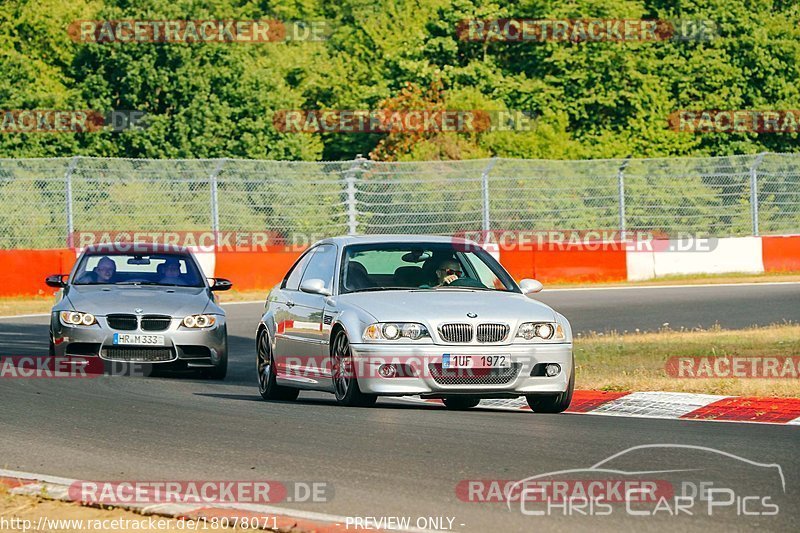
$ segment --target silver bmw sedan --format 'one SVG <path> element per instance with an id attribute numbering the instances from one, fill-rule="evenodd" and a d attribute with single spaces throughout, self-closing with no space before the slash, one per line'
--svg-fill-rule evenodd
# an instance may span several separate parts
<path id="1" fill-rule="evenodd" d="M 420 395 L 425 398 L 440 398 L 449 409 L 476 407 L 482 398 L 506 398 L 524 396 L 534 412 L 563 412 L 570 404 L 574 387 L 574 367 L 571 326 L 565 317 L 530 296 L 543 288 L 538 281 L 527 279 L 516 283 L 494 257 L 474 243 L 448 237 L 383 235 L 342 237 L 321 240 L 306 251 L 269 294 L 256 334 L 258 380 L 261 397 L 271 400 L 294 400 L 302 389 L 332 392 L 341 405 L 371 406 L 378 396 Z"/>
<path id="2" fill-rule="evenodd" d="M 94 358 L 112 362 L 153 364 L 176 363 L 186 367 L 200 369 L 206 378 L 220 380 L 226 377 L 228 359 L 226 319 L 225 312 L 216 302 L 212 291 L 228 290 L 232 283 L 222 278 L 206 279 L 197 260 L 190 250 L 173 246 L 135 244 L 100 246 L 85 250 L 77 260 L 71 273 L 49 276 L 46 281 L 48 285 L 62 289 L 58 303 L 52 308 L 50 331 L 50 355 L 64 358 L 75 358 L 76 364 L 88 364 Z"/>

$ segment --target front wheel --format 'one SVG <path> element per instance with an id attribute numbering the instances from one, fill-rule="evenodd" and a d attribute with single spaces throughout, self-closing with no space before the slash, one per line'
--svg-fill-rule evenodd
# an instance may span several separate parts
<path id="1" fill-rule="evenodd" d="M 528 404 L 533 412 L 542 413 L 560 413 L 566 410 L 570 405 L 574 390 L 574 381 L 575 371 L 573 362 L 570 378 L 567 389 L 561 393 L 553 395 L 530 395 L 526 396 Z"/>
<path id="2" fill-rule="evenodd" d="M 453 396 L 449 397 L 445 397 L 442 401 L 446 408 L 452 410 L 463 410 L 475 407 L 479 404 L 480 398 L 465 396 Z"/>
<path id="3" fill-rule="evenodd" d="M 227 354 L 227 349 L 225 353 L 221 358 L 219 362 L 215 364 L 212 368 L 207 368 L 202 370 L 201 374 L 204 379 L 215 380 L 224 380 L 227 374 L 228 361 Z"/>
<path id="4" fill-rule="evenodd" d="M 299 394 L 299 389 L 281 386 L 277 384 L 276 377 L 276 371 L 268 335 L 263 329 L 259 334 L 257 340 L 257 365 L 259 392 L 263 399 L 268 400 L 274 400 L 291 401 L 296 399 Z"/>
<path id="5" fill-rule="evenodd" d="M 375 404 L 378 396 L 362 393 L 359 387 L 356 373 L 353 368 L 351 351 L 347 337 L 344 331 L 339 331 L 334 340 L 331 352 L 332 360 L 332 378 L 336 399 L 339 404 L 347 406 L 368 407 Z"/>

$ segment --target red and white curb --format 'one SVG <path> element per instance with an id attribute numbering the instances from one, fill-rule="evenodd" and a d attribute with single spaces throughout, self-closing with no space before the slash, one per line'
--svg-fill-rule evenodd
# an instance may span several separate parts
<path id="1" fill-rule="evenodd" d="M 746 422 L 788 425 L 800 425 L 800 398 L 741 397 L 670 392 L 614 392 L 578 390 L 574 394 L 568 413 L 614 416 L 713 421 Z M 492 409 L 518 411 L 530 409 L 524 398 L 483 400 L 478 407 Z M 408 397 L 408 401 L 441 404 L 440 400 L 427 400 L 416 397 Z"/>
<path id="2" fill-rule="evenodd" d="M 257 518 L 259 524 L 264 524 L 266 530 L 297 533 L 336 533 L 346 531 L 353 531 L 353 527 L 347 527 L 347 517 L 315 512 L 302 511 L 258 504 L 237 503 L 214 505 L 180 504 L 169 503 L 159 504 L 122 503 L 103 506 L 128 510 L 145 516 L 152 515 L 177 519 L 198 520 L 218 518 L 229 518 L 232 524 L 234 518 L 253 520 Z M 83 481 L 25 472 L 0 469 L 0 485 L 6 486 L 10 494 L 17 495 L 32 496 L 86 505 L 91 505 L 73 497 L 70 493 L 69 487 Z M 390 530 L 414 533 L 426 533 L 425 530 L 412 528 Z"/>

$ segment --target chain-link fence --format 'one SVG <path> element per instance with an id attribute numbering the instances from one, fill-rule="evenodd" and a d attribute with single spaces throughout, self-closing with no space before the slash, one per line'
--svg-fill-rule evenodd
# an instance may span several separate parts
<path id="1" fill-rule="evenodd" d="M 75 231 L 269 231 L 289 240 L 302 235 L 302 240 L 346 233 L 418 233 L 451 234 L 465 231 L 603 229 L 648 230 L 718 236 L 800 233 L 800 154 L 766 154 L 710 158 L 665 158 L 661 159 L 552 161 L 503 159 L 388 163 L 362 159 L 340 162 L 288 162 L 249 160 L 154 160 L 90 158 L 30 159 L 0 159 L 0 248 L 51 248 L 68 246 Z"/>

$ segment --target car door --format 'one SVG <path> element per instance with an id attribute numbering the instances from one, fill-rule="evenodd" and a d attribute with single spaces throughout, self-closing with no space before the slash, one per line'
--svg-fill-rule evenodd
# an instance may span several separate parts
<path id="1" fill-rule="evenodd" d="M 296 337 L 294 321 L 296 317 L 295 308 L 295 300 L 298 294 L 302 275 L 316 249 L 308 249 L 298 260 L 286 275 L 275 298 L 270 304 L 275 306 L 274 314 L 275 328 L 275 350 L 273 355 L 277 371 L 280 375 L 292 369 L 287 369 L 287 365 L 292 363 L 291 357 L 296 357 L 299 350 L 304 346 Z"/>
<path id="2" fill-rule="evenodd" d="M 330 377 L 330 372 L 328 366 L 328 345 L 329 325 L 325 325 L 324 316 L 327 296 L 319 294 L 298 291 L 294 296 L 294 306 L 292 310 L 294 323 L 292 332 L 298 344 L 298 350 L 297 357 L 302 358 L 306 376 L 312 379 Z M 332 292 L 337 253 L 336 247 L 331 244 L 324 244 L 317 247 L 302 275 L 300 286 L 307 280 L 316 279 L 322 280 L 326 289 Z"/>

